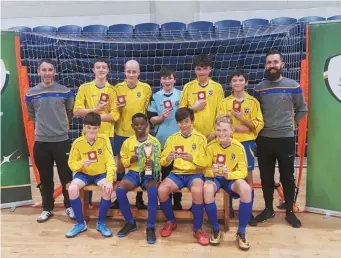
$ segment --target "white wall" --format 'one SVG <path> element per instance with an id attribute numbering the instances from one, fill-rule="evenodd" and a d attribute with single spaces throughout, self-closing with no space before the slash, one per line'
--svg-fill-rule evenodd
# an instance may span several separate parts
<path id="1" fill-rule="evenodd" d="M 89 1 L 6 1 L 1 3 L 1 28 L 6 28 L 23 25 L 31 27 L 42 25 L 52 25 L 57 27 L 62 25 L 75 24 L 82 26 L 93 24 L 102 24 L 107 26 L 118 23 L 126 23 L 134 25 L 139 23 L 148 22 L 153 22 L 161 24 L 165 22 L 176 21 L 187 23 L 199 20 L 206 20 L 214 22 L 220 20 L 229 19 L 244 20 L 250 18 L 266 18 L 270 19 L 275 17 L 284 16 L 299 18 L 304 16 L 317 15 L 327 17 L 341 14 L 341 0 L 334 1 L 227 1 L 128 1 L 110 1 L 103 2 Z"/>

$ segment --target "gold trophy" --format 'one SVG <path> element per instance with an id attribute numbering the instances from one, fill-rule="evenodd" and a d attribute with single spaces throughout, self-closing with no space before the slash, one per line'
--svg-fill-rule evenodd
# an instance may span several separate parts
<path id="1" fill-rule="evenodd" d="M 143 155 L 146 159 L 146 164 L 148 160 L 152 160 L 152 156 L 154 156 L 153 166 L 150 166 L 146 165 L 144 169 L 144 175 L 147 176 L 153 176 L 153 170 L 156 175 L 158 171 L 158 146 L 157 144 L 153 145 L 152 143 L 148 142 L 143 144 L 138 147 L 138 161 L 139 171 L 143 173 L 142 164 Z"/>
<path id="2" fill-rule="evenodd" d="M 152 144 L 148 142 L 144 144 L 143 143 L 143 148 L 144 156 L 146 157 L 146 161 L 149 160 L 147 161 L 151 160 L 152 154 L 154 154 L 153 152 L 154 148 L 153 144 Z M 147 165 L 145 167 L 145 175 L 147 176 L 151 176 L 153 171 L 153 167 L 151 167 Z"/>

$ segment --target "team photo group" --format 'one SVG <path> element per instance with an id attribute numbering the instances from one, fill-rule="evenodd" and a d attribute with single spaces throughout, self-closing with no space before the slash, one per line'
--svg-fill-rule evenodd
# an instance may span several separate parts
<path id="1" fill-rule="evenodd" d="M 301 222 L 293 212 L 295 189 L 294 165 L 295 155 L 295 127 L 308 111 L 299 83 L 282 75 L 285 64 L 281 53 L 274 50 L 267 53 L 264 68 L 264 80 L 255 87 L 253 97 L 247 92 L 248 74 L 241 70 L 235 71 L 226 79 L 226 85 L 230 85 L 232 93 L 225 98 L 223 86 L 211 79 L 210 75 L 214 66 L 211 58 L 207 54 L 194 57 L 193 67 L 196 78 L 184 85 L 180 90 L 176 88 L 176 72 L 170 66 L 163 66 L 159 72 L 161 89 L 153 94 L 151 86 L 139 80 L 140 64 L 133 59 L 124 64 L 125 80 L 113 86 L 106 80 L 111 66 L 105 58 L 95 59 L 93 66 L 94 80 L 80 86 L 75 97 L 70 89 L 55 82 L 56 68 L 50 59 L 42 59 L 37 67 L 41 82 L 27 92 L 25 99 L 29 117 L 35 124 L 34 161 L 38 169 L 41 182 L 39 186 L 42 197 L 42 212 L 37 220 L 40 224 L 53 217 L 54 201 L 53 171 L 55 162 L 62 187 L 66 215 L 77 223 L 64 235 L 69 238 L 74 237 L 88 229 L 79 193 L 83 187 L 92 184 L 100 186 L 102 190 L 96 229 L 105 237 L 112 237 L 114 229 L 110 229 L 106 223 L 108 209 L 119 209 L 125 220 L 124 225 L 116 234 L 120 239 L 137 230 L 137 225 L 131 211 L 127 193 L 138 186 L 147 192 L 148 202 L 144 203 L 142 192 L 136 193 L 136 208 L 147 210 L 146 243 L 153 244 L 157 242 L 156 221 L 159 206 L 167 220 L 159 233 L 163 237 L 169 237 L 177 227 L 174 210 L 182 210 L 182 195 L 179 189 L 188 188 L 192 196 L 191 210 L 193 217 L 193 234 L 200 245 L 219 245 L 221 238 L 217 207 L 215 200 L 216 194 L 221 188 L 229 194 L 231 208 L 234 199 L 239 199 L 238 222 L 236 241 L 241 250 L 247 251 L 251 248 L 246 233 L 246 225 L 255 226 L 275 216 L 273 205 L 275 167 L 277 162 L 284 193 L 287 223 L 295 228 L 301 228 Z M 252 211 L 254 199 L 253 172 L 257 156 L 265 209 L 254 217 Z M 71 143 L 69 135 L 69 124 L 73 117 L 81 118 L 83 125 L 82 135 Z M 212 230 L 210 235 L 202 229 L 205 211 Z"/>

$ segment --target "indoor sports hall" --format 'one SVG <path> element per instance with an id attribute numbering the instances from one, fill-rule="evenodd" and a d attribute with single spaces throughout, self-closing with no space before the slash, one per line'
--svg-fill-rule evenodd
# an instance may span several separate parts
<path id="1" fill-rule="evenodd" d="M 2 1 L 1 8 L 1 257 L 11 258 L 80 257 L 213 257 L 341 257 L 341 176 L 340 169 L 341 135 L 341 1 L 142 1 Z M 174 71 L 174 88 L 183 92 L 184 86 L 197 79 L 196 59 L 204 55 L 213 60 L 209 78 L 222 86 L 225 98 L 234 94 L 229 77 L 237 70 L 243 70 L 248 77 L 245 89 L 247 95 L 261 100 L 266 95 L 287 94 L 272 106 L 270 112 L 276 113 L 275 125 L 286 115 L 277 112 L 283 104 L 293 113 L 289 130 L 294 136 L 294 201 L 291 210 L 303 224 L 299 228 L 291 227 L 286 220 L 288 210 L 285 201 L 287 194 L 281 173 L 285 170 L 282 159 L 275 159 L 274 191 L 273 200 L 274 216 L 253 226 L 247 225 L 247 239 L 250 244 L 248 251 L 239 249 L 235 239 L 239 231 L 239 200 L 230 201 L 232 195 L 221 189 L 215 195 L 221 238 L 218 247 L 213 244 L 199 245 L 193 235 L 192 197 L 189 188 L 182 188 L 182 210 L 173 209 L 177 224 L 170 237 L 163 237 L 160 233 L 166 220 L 161 205 L 157 207 L 155 232 L 157 241 L 152 245 L 145 239 L 149 209 L 136 207 L 138 192 L 142 191 L 144 204 L 148 202 L 147 190 L 137 187 L 127 194 L 133 216 L 137 223 L 137 230 L 122 238 L 116 235 L 125 222 L 121 210 L 113 207 L 119 182 L 114 178 L 111 201 L 112 205 L 105 214 L 107 227 L 113 232 L 111 237 L 103 237 L 98 231 L 97 219 L 101 210 L 101 187 L 91 183 L 79 191 L 82 213 L 88 229 L 72 239 L 64 235 L 76 223 L 66 209 L 63 194 L 67 193 L 71 180 L 66 184 L 66 191 L 61 184 L 60 173 L 61 167 L 53 162 L 53 212 L 41 224 L 37 219 L 45 207 L 42 198 L 47 188 L 42 182 L 36 158 L 38 130 L 53 131 L 59 126 L 55 110 L 68 105 L 63 101 L 56 101 L 55 106 L 39 106 L 36 101 L 44 95 L 46 99 L 59 98 L 65 95 L 72 103 L 79 93 L 80 86 L 96 80 L 94 63 L 107 60 L 108 73 L 105 79 L 116 94 L 117 85 L 127 80 L 126 64 L 134 60 L 139 64 L 138 80 L 149 85 L 153 95 L 162 90 L 160 71 L 165 65 Z M 309 111 L 295 124 L 296 101 L 297 92 L 284 87 L 278 91 L 270 86 L 266 90 L 258 88 L 267 80 L 268 53 L 274 50 L 280 52 L 281 76 L 296 82 Z M 265 207 L 260 168 L 257 149 L 253 154 L 255 158 L 253 181 L 254 196 L 252 214 L 259 215 Z M 79 138 L 85 135 L 84 117 L 74 115 L 73 106 L 62 115 L 70 115 L 66 125 L 67 143 L 71 146 Z M 41 65 L 45 62 L 53 68 L 52 81 L 65 90 L 28 94 L 43 84 Z M 45 109 L 44 118 L 54 122 L 53 126 L 35 123 L 39 117 L 31 113 L 38 108 Z M 202 228 L 210 238 L 212 230 L 209 218 L 205 211 Z M 142 159 L 148 159 L 145 148 L 143 153 L 135 154 L 140 168 Z M 110 148 L 110 153 L 114 155 L 115 171 L 121 157 Z M 148 126 L 149 134 L 157 133 L 151 122 Z M 123 108 L 132 109 L 139 101 L 133 102 Z M 154 171 L 159 181 L 161 171 Z M 263 113 L 266 127 L 269 122 Z M 285 147 L 277 144 L 278 151 Z M 154 153 L 154 159 L 162 159 Z"/>

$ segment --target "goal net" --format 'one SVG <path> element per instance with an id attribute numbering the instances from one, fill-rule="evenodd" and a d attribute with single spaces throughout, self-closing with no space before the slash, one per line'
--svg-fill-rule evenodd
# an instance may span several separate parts
<path id="1" fill-rule="evenodd" d="M 184 32 L 172 31 L 157 33 L 146 32 L 137 34 L 115 33 L 106 34 L 90 33 L 85 34 L 77 33 L 21 33 L 21 50 L 22 64 L 28 66 L 30 88 L 41 82 L 37 72 L 38 61 L 42 58 L 50 58 L 54 61 L 57 71 L 56 79 L 59 83 L 68 87 L 76 94 L 80 85 L 94 79 L 92 71 L 93 63 L 96 57 L 102 57 L 107 58 L 110 64 L 110 71 L 107 80 L 114 85 L 124 79 L 124 65 L 127 60 L 134 59 L 140 63 L 141 71 L 139 79 L 150 84 L 154 92 L 160 89 L 159 71 L 163 65 L 172 66 L 176 71 L 176 87 L 182 89 L 186 83 L 195 78 L 193 67 L 193 59 L 196 55 L 204 53 L 210 55 L 215 63 L 211 75 L 212 79 L 222 84 L 227 96 L 232 92 L 227 77 L 236 69 L 243 69 L 248 73 L 249 79 L 248 91 L 252 96 L 255 85 L 263 80 L 264 74 L 265 55 L 270 50 L 280 50 L 283 54 L 285 63 L 284 76 L 300 81 L 300 64 L 305 55 L 305 39 L 300 24 L 264 27 L 236 28 L 209 32 L 197 31 Z M 80 135 L 82 127 L 82 119 L 74 117 L 70 125 L 70 136 L 72 141 Z"/>

